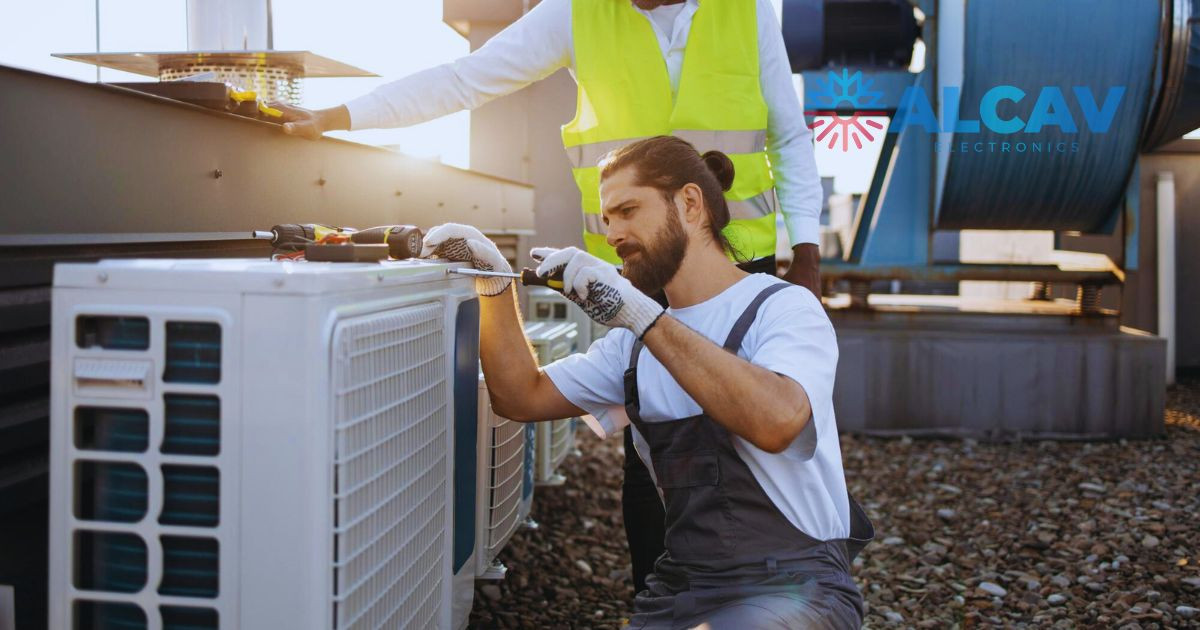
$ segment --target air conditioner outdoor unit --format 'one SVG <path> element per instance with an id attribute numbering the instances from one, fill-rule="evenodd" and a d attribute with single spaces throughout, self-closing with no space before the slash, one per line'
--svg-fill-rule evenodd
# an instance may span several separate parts
<path id="1" fill-rule="evenodd" d="M 526 322 L 573 322 L 577 324 L 576 351 L 586 352 L 594 340 L 601 338 L 609 329 L 594 321 L 576 304 L 554 290 L 542 287 L 529 287 L 526 312 Z"/>
<path id="2" fill-rule="evenodd" d="M 495 414 L 490 405 L 485 382 L 481 375 L 479 379 L 479 429 L 477 501 L 476 513 L 480 515 L 476 532 L 476 577 L 483 579 L 503 579 L 508 569 L 495 558 L 527 516 L 531 504 L 523 506 L 524 500 L 526 461 L 526 425 L 503 418 Z"/>
<path id="3" fill-rule="evenodd" d="M 474 581 L 479 304 L 470 278 L 447 275 L 447 264 L 413 261 L 374 264 L 277 262 L 250 260 L 128 260 L 58 265 L 53 289 L 50 628 L 244 629 L 462 628 L 470 613 Z"/>
<path id="4" fill-rule="evenodd" d="M 556 471 L 566 457 L 574 451 L 574 441 L 577 418 L 536 423 L 534 480 L 541 485 L 561 485 L 566 479 Z M 573 323 L 547 321 L 527 323 L 525 327 L 526 334 L 537 355 L 539 364 L 543 366 L 563 358 L 576 351 L 577 324 Z"/>

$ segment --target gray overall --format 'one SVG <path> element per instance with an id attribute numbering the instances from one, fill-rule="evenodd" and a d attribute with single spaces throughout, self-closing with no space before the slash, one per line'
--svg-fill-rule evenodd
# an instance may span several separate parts
<path id="1" fill-rule="evenodd" d="M 647 423 L 641 419 L 637 380 L 637 362 L 644 344 L 636 341 L 624 379 L 626 412 L 651 449 L 650 458 L 666 506 L 666 549 L 647 580 L 647 589 L 638 594 L 628 628 L 690 628 L 704 624 L 712 630 L 774 628 L 858 628 L 862 621 L 862 598 L 850 575 L 850 561 L 874 536 L 873 528 L 860 506 L 850 497 L 851 538 L 820 542 L 796 528 L 775 506 L 735 450 L 731 434 L 705 414 L 670 421 Z M 723 348 L 736 354 L 762 303 L 772 294 L 791 285 L 780 283 L 764 289 L 749 305 L 730 331 Z"/>

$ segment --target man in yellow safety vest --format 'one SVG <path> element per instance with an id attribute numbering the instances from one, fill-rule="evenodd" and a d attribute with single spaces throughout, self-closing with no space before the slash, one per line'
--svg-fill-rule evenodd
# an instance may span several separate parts
<path id="1" fill-rule="evenodd" d="M 407 126 L 480 105 L 569 67 L 578 85 L 576 117 L 562 127 L 562 138 L 581 197 L 584 220 L 583 244 L 590 254 L 615 265 L 621 262 L 607 238 L 600 205 L 598 159 L 607 153 L 642 138 L 671 134 L 686 139 L 700 151 L 719 150 L 730 157 L 736 176 L 725 196 L 732 217 L 724 232 L 742 269 L 775 274 L 776 212 L 782 213 L 794 258 L 783 278 L 819 294 L 818 226 L 822 195 L 812 141 L 794 85 L 775 9 L 770 0 L 542 0 L 533 9 L 467 57 L 390 83 L 343 105 L 316 111 L 284 106 L 285 132 L 316 139 L 326 131 Z M 644 578 L 663 549 L 663 509 L 652 479 L 639 459 L 627 431 L 623 511 L 632 554 L 635 591 L 644 589 Z"/>

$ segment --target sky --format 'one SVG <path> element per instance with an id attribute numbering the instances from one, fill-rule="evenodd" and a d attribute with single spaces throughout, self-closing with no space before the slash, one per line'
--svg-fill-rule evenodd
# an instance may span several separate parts
<path id="1" fill-rule="evenodd" d="M 340 0 L 337 4 L 316 0 L 272 0 L 275 50 L 307 50 L 376 73 L 382 78 L 316 79 L 304 82 L 304 106 L 314 108 L 333 106 L 367 92 L 379 84 L 469 53 L 467 41 L 442 22 L 440 0 Z M 90 65 L 51 57 L 52 52 L 96 52 L 96 0 L 0 0 L 0 63 L 86 81 L 96 81 L 96 68 Z M 99 2 L 100 50 L 104 52 L 144 52 L 187 50 L 186 0 L 103 0 Z M 453 166 L 468 167 L 469 151 L 469 113 L 463 112 L 408 129 L 374 130 L 334 135 L 370 144 L 395 145 L 408 154 L 440 160 Z M 146 78 L 102 68 L 102 81 L 134 81 Z"/>

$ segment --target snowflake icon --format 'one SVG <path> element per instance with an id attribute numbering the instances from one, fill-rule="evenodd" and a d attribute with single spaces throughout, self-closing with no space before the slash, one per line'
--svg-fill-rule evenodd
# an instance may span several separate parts
<path id="1" fill-rule="evenodd" d="M 840 142 L 842 152 L 849 152 L 851 141 L 857 149 L 863 148 L 863 138 L 873 142 L 874 137 L 869 129 L 882 130 L 884 126 L 875 120 L 859 120 L 864 117 L 883 115 L 883 111 L 867 111 L 872 108 L 882 108 L 882 92 L 871 90 L 874 79 L 864 79 L 862 71 L 851 72 L 844 68 L 840 75 L 834 71 L 828 72 L 828 79 L 817 79 L 817 88 L 812 93 L 818 109 L 806 111 L 806 115 L 815 117 L 809 127 L 816 130 L 816 142 L 826 142 L 831 150 Z"/>

